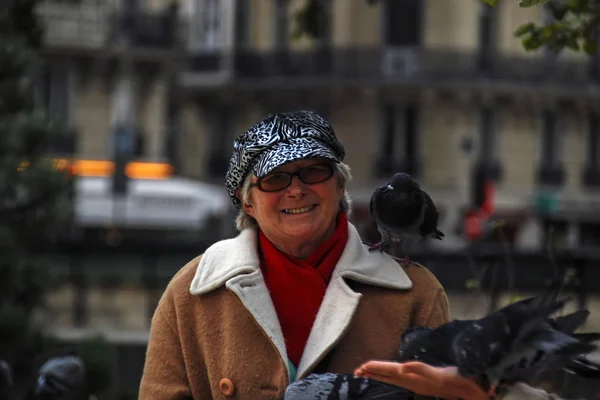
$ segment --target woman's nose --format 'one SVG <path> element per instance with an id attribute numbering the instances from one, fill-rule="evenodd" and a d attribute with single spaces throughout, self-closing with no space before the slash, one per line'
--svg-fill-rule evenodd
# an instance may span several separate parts
<path id="1" fill-rule="evenodd" d="M 306 192 L 306 184 L 301 181 L 298 176 L 293 176 L 292 179 L 290 186 L 287 189 L 287 193 L 288 195 L 296 197 L 301 196 Z"/>

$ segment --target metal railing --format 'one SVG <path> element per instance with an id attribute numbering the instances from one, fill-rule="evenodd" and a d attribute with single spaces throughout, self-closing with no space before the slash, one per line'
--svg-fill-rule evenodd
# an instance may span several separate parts
<path id="1" fill-rule="evenodd" d="M 73 46 L 93 48 L 99 48 L 105 46 L 110 36 L 110 29 L 109 18 L 112 8 L 107 2 L 94 2 L 96 3 L 84 2 L 78 3 L 45 1 L 40 4 L 38 8 L 38 12 L 43 22 L 45 29 L 45 40 L 48 45 L 65 46 Z"/>
<path id="2" fill-rule="evenodd" d="M 397 49 L 375 46 L 374 47 L 338 48 L 328 47 L 294 51 L 258 51 L 241 49 L 236 51 L 234 66 L 236 79 L 241 82 L 246 82 L 277 78 L 308 78 L 328 80 L 347 80 L 356 79 L 386 81 L 426 82 L 445 81 L 469 81 L 475 78 L 493 81 L 508 81 L 518 83 L 578 85 L 591 85 L 596 83 L 591 58 L 583 60 L 551 59 L 539 57 L 528 57 L 500 54 L 492 55 L 484 64 L 476 51 L 471 51 L 432 49 Z"/>
<path id="3" fill-rule="evenodd" d="M 176 10 L 168 7 L 157 11 L 139 10 L 129 12 L 117 9 L 116 5 L 105 1 L 62 2 L 50 1 L 45 1 L 40 4 L 37 10 L 44 24 L 46 44 L 50 46 L 96 48 L 102 48 L 115 44 L 127 44 L 131 46 L 158 48 L 172 48 L 181 42 L 181 28 L 177 17 Z"/>

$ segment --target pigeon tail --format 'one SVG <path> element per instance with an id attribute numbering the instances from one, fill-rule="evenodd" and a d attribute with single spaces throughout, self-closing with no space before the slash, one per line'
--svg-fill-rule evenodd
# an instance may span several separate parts
<path id="1" fill-rule="evenodd" d="M 555 329 L 562 332 L 566 333 L 571 334 L 585 322 L 590 314 L 589 310 L 583 309 L 567 315 L 557 317 L 550 321 L 551 326 Z"/>
<path id="2" fill-rule="evenodd" d="M 577 333 L 571 334 L 572 337 L 582 342 L 589 343 L 597 341 L 600 341 L 600 332 L 587 332 L 585 333 Z"/>
<path id="3" fill-rule="evenodd" d="M 575 359 L 571 360 L 565 365 L 564 370 L 579 377 L 586 379 L 596 379 L 600 378 L 600 365 L 587 359 L 583 357 L 580 357 Z"/>

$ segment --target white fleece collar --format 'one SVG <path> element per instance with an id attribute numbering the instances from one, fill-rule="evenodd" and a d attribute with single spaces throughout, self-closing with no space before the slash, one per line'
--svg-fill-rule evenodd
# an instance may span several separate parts
<path id="1" fill-rule="evenodd" d="M 204 294 L 223 286 L 229 280 L 239 275 L 249 274 L 260 271 L 259 260 L 257 249 L 257 231 L 253 229 L 245 229 L 237 237 L 221 241 L 214 244 L 207 249 L 201 259 L 190 287 L 191 295 Z M 412 283 L 403 268 L 390 256 L 379 251 L 369 252 L 363 243 L 355 227 L 349 223 L 347 244 L 333 272 L 333 276 L 339 276 L 352 279 L 364 283 L 393 289 L 404 290 L 412 288 Z"/>

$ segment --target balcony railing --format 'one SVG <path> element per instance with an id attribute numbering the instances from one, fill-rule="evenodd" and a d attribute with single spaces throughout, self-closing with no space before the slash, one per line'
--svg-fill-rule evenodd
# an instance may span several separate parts
<path id="1" fill-rule="evenodd" d="M 467 52 L 448 50 L 422 49 L 392 49 L 381 47 L 369 48 L 325 48 L 302 51 L 276 51 L 264 52 L 243 50 L 236 52 L 234 66 L 236 80 L 240 83 L 258 83 L 270 81 L 282 85 L 295 81 L 312 82 L 342 82 L 363 81 L 367 82 L 423 84 L 440 83 L 465 83 L 488 82 L 552 86 L 584 86 L 596 84 L 598 78 L 594 78 L 592 59 L 579 61 L 558 59 L 551 60 L 540 57 L 523 57 L 499 54 L 492 56 L 483 63 L 477 52 Z"/>
<path id="2" fill-rule="evenodd" d="M 44 22 L 46 43 L 50 46 L 73 47 L 102 48 L 112 44 L 151 48 L 171 48 L 180 42 L 181 29 L 175 9 L 170 7 L 155 11 L 138 10 L 130 11 L 117 9 L 114 4 L 103 1 L 61 2 L 45 1 L 38 7 L 38 12 Z"/>
<path id="3" fill-rule="evenodd" d="M 41 17 L 45 27 L 45 40 L 48 45 L 69 46 L 86 47 L 95 48 L 102 47 L 106 44 L 109 37 L 109 22 L 110 6 L 103 2 L 99 2 L 91 4 L 86 2 L 78 3 L 45 1 L 39 5 L 38 12 Z"/>
<path id="4" fill-rule="evenodd" d="M 175 46 L 180 42 L 179 37 L 179 23 L 175 9 L 168 7 L 160 11 L 152 12 L 143 11 L 127 12 L 122 11 L 113 13 L 111 18 L 114 38 L 118 42 L 125 42 L 131 46 L 158 48 L 171 48 Z"/>

